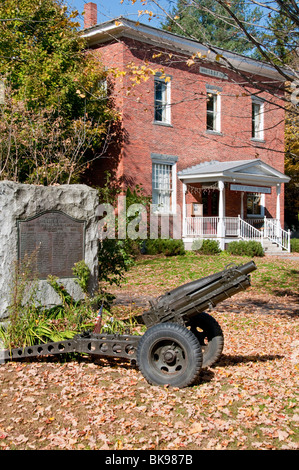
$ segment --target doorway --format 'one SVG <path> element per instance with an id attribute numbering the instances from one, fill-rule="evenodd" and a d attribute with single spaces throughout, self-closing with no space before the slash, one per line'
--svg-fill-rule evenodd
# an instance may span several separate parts
<path id="1" fill-rule="evenodd" d="M 219 191 L 217 190 L 206 190 L 208 191 L 203 191 L 202 195 L 203 211 L 203 216 L 206 217 L 216 217 L 218 216 L 219 204 Z"/>

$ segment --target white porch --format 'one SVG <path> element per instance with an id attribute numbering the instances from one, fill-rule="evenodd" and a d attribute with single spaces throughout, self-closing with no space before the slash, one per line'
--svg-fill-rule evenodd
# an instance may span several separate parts
<path id="1" fill-rule="evenodd" d="M 219 241 L 220 248 L 224 249 L 226 244 L 235 240 L 254 240 L 260 242 L 264 248 L 267 240 L 278 245 L 281 250 L 290 251 L 290 231 L 285 231 L 281 226 L 281 206 L 280 199 L 282 183 L 286 183 L 291 179 L 260 160 L 255 159 L 248 161 L 220 162 L 215 161 L 203 163 L 181 171 L 177 174 L 183 185 L 183 202 L 182 206 L 183 218 L 183 239 L 186 247 L 190 247 L 195 238 L 211 238 Z M 248 192 L 262 196 L 261 200 L 265 201 L 265 195 L 272 193 L 272 188 L 275 188 L 276 200 L 276 211 L 275 218 L 264 217 L 265 202 L 258 217 L 244 218 L 244 194 Z M 195 203 L 196 210 L 190 210 L 186 201 L 187 193 L 195 182 L 200 185 L 192 188 L 200 193 L 210 188 L 217 191 L 218 207 L 214 208 L 218 215 L 203 215 L 203 204 Z M 225 200 L 225 193 L 232 196 L 233 192 L 239 195 L 239 207 L 229 207 L 235 201 Z M 226 207 L 230 209 L 230 213 L 234 212 L 239 215 L 232 217 L 226 216 Z"/>
<path id="2" fill-rule="evenodd" d="M 226 244 L 235 240 L 254 240 L 261 243 L 264 248 L 266 244 L 266 239 L 275 244 L 283 250 L 290 252 L 290 230 L 286 231 L 281 228 L 280 223 L 278 219 L 255 219 L 257 220 L 249 219 L 245 220 L 239 217 L 186 217 L 184 222 L 183 239 L 186 246 L 191 245 L 196 238 L 204 239 L 205 238 L 218 240 L 221 249 L 224 249 Z M 259 228 L 255 228 L 255 224 L 259 226 Z"/>

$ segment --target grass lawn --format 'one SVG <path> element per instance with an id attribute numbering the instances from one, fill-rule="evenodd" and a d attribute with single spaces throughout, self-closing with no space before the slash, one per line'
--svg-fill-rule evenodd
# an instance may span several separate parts
<path id="1" fill-rule="evenodd" d="M 217 305 L 211 314 L 218 320 L 224 332 L 225 344 L 222 357 L 211 368 L 203 369 L 197 384 L 183 389 L 150 386 L 136 367 L 125 361 L 101 359 L 93 363 L 90 358 L 62 362 L 58 360 L 9 363 L 0 366 L 0 449 L 57 449 L 172 450 L 234 449 L 242 450 L 299 449 L 298 375 L 299 369 L 299 260 L 289 260 L 269 257 L 254 259 L 259 269 L 251 274 L 252 287 Z M 122 287 L 112 289 L 118 300 L 112 310 L 112 314 L 121 317 L 142 312 L 148 300 L 184 283 L 221 270 L 229 263 L 243 264 L 250 260 L 226 255 L 206 256 L 189 254 L 179 257 L 143 257 L 130 270 Z"/>
<path id="2" fill-rule="evenodd" d="M 144 297 L 155 297 L 160 295 L 171 289 L 188 282 L 222 270 L 231 263 L 238 265 L 250 262 L 252 258 L 231 256 L 223 253 L 218 255 L 210 256 L 197 255 L 191 252 L 183 256 L 172 257 L 156 256 L 147 256 L 141 257 L 136 266 L 130 269 L 126 276 L 124 284 L 119 288 L 112 289 L 115 295 L 123 295 L 132 296 L 132 300 Z M 280 259 L 276 257 L 266 257 L 253 259 L 258 269 L 251 273 L 252 286 L 250 290 L 250 296 L 269 295 L 279 298 L 286 295 L 294 300 L 299 297 L 299 255 L 297 260 L 292 260 Z M 245 295 L 248 297 L 248 290 Z"/>

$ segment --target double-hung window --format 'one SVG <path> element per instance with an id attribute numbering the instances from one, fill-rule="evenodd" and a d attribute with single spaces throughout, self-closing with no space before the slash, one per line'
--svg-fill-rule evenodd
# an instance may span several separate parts
<path id="1" fill-rule="evenodd" d="M 207 123 L 206 127 L 208 131 L 219 132 L 221 132 L 221 123 L 220 116 L 221 118 L 220 109 L 220 94 L 212 91 L 208 91 L 207 99 L 206 118 L 206 123 Z"/>
<path id="2" fill-rule="evenodd" d="M 177 158 L 173 157 L 168 160 L 167 161 L 167 156 L 160 156 L 165 158 L 158 159 L 152 156 L 152 199 L 153 211 L 156 213 L 160 213 L 164 214 L 175 213 L 176 209 L 176 164 Z"/>
<path id="3" fill-rule="evenodd" d="M 160 73 L 155 76 L 154 84 L 155 88 L 154 89 L 154 120 L 156 123 L 171 124 L 171 115 L 170 94 L 171 80 L 169 76 L 162 76 Z"/>
<path id="4" fill-rule="evenodd" d="M 264 138 L 264 121 L 263 117 L 264 111 L 264 105 L 262 101 L 254 98 L 252 100 L 252 131 L 251 135 L 252 139 L 261 140 L 265 139 Z"/>

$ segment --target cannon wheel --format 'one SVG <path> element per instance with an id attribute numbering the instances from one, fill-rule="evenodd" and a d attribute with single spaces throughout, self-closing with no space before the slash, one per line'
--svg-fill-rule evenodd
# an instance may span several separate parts
<path id="1" fill-rule="evenodd" d="M 202 312 L 192 318 L 188 324 L 190 327 L 190 329 L 199 341 L 202 348 L 203 356 L 203 361 L 202 368 L 208 367 L 215 363 L 220 357 L 222 353 L 224 345 L 224 338 L 222 330 L 218 322 L 210 315 L 205 312 Z"/>
<path id="2" fill-rule="evenodd" d="M 194 334 L 189 330 L 183 326 L 173 323 L 162 323 L 149 328 L 141 338 L 138 345 L 137 352 L 137 364 L 140 371 L 148 382 L 153 385 L 167 385 L 180 388 L 186 387 L 194 382 L 198 376 L 200 372 L 202 364 L 202 353 L 200 345 Z"/>

